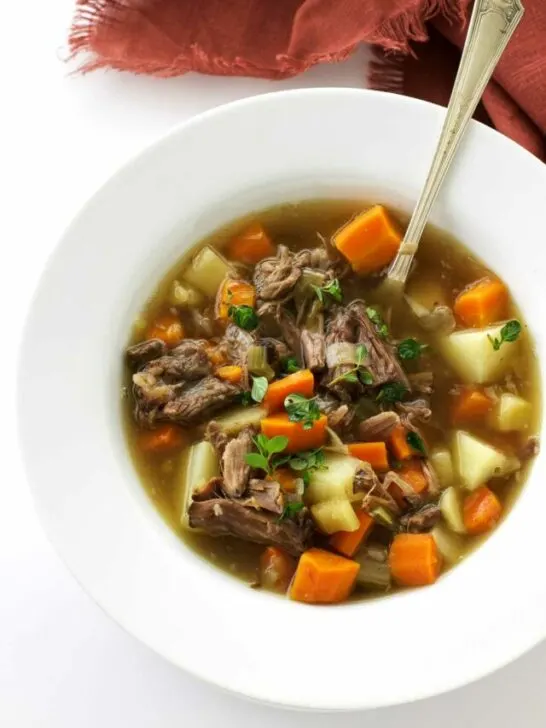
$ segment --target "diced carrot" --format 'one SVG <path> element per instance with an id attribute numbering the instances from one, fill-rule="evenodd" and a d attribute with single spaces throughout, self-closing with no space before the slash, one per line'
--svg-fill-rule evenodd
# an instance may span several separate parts
<path id="1" fill-rule="evenodd" d="M 454 396 L 453 401 L 451 414 L 453 423 L 457 425 L 472 422 L 483 420 L 492 408 L 494 403 L 492 399 L 483 390 L 478 387 L 467 386 L 469 387 L 461 387 Z"/>
<path id="2" fill-rule="evenodd" d="M 454 312 L 463 324 L 469 327 L 482 327 L 501 320 L 507 316 L 508 292 L 506 287 L 501 281 L 488 278 L 484 278 L 472 284 L 463 290 L 457 297 L 454 304 Z"/>
<path id="3" fill-rule="evenodd" d="M 216 376 L 223 380 L 231 383 L 236 384 L 240 382 L 243 376 L 243 370 L 241 366 L 231 365 L 219 367 L 215 372 Z"/>
<path id="4" fill-rule="evenodd" d="M 285 398 L 289 395 L 296 394 L 311 398 L 314 392 L 314 376 L 310 370 L 301 370 L 269 384 L 266 394 L 263 401 L 269 412 L 274 412 L 281 411 L 284 407 Z"/>
<path id="5" fill-rule="evenodd" d="M 391 545 L 389 555 L 389 563 L 392 576 L 399 585 L 408 586 L 421 586 L 431 584 L 435 582 L 441 570 L 442 560 L 437 548 L 436 543 L 432 535 L 428 534 L 414 534 L 404 533 L 395 536 Z"/>
<path id="6" fill-rule="evenodd" d="M 275 255 L 275 247 L 264 228 L 260 223 L 255 222 L 250 225 L 242 232 L 231 240 L 227 247 L 227 254 L 230 259 L 239 262 L 250 265 L 256 264 L 264 258 Z"/>
<path id="7" fill-rule="evenodd" d="M 171 314 L 166 314 L 156 318 L 147 331 L 147 339 L 161 339 L 168 347 L 172 348 L 181 343 L 185 335 L 182 323 L 177 315 Z"/>
<path id="8" fill-rule="evenodd" d="M 502 511 L 502 506 L 496 495 L 486 486 L 481 486 L 465 498 L 463 505 L 463 518 L 466 529 L 469 534 L 474 535 L 483 533 L 493 528 L 501 517 Z"/>
<path id="9" fill-rule="evenodd" d="M 289 468 L 278 468 L 271 474 L 271 479 L 279 483 L 284 493 L 296 493 L 296 482 L 297 478 Z"/>
<path id="10" fill-rule="evenodd" d="M 284 593 L 288 588 L 296 569 L 296 561 L 291 557 L 282 549 L 278 547 L 270 546 L 263 551 L 260 560 L 260 584 L 265 588 Z"/>
<path id="11" fill-rule="evenodd" d="M 353 532 L 347 532 L 341 531 L 332 535 L 329 540 L 329 545 L 335 550 L 347 557 L 352 557 L 369 534 L 375 522 L 373 518 L 364 510 L 361 510 L 356 513 L 359 521 L 359 528 Z"/>
<path id="12" fill-rule="evenodd" d="M 284 436 L 288 438 L 288 444 L 284 452 L 291 453 L 320 447 L 326 443 L 326 434 L 327 420 L 326 416 L 321 415 L 319 419 L 315 421 L 310 429 L 304 429 L 301 422 L 293 422 L 289 420 L 287 413 L 276 413 L 268 416 L 261 421 L 261 432 L 269 438 L 277 436 Z"/>
<path id="13" fill-rule="evenodd" d="M 207 346 L 207 356 L 212 365 L 219 367 L 226 364 L 228 360 L 225 349 L 222 345 L 217 345 L 211 344 Z"/>
<path id="14" fill-rule="evenodd" d="M 305 552 L 301 557 L 289 593 L 291 599 L 312 604 L 316 603 L 331 604 L 345 601 L 350 595 L 360 568 L 358 563 L 327 551 L 313 548 Z"/>
<path id="15" fill-rule="evenodd" d="M 370 209 L 360 214 L 335 233 L 333 237 L 333 243 L 349 262 L 355 272 L 362 274 L 372 273 L 381 269 L 392 261 L 396 254 L 402 240 L 402 235 L 391 219 L 386 209 L 380 205 L 376 205 Z"/>
<path id="16" fill-rule="evenodd" d="M 388 444 L 394 456 L 399 460 L 406 460 L 421 454 L 409 444 L 407 439 L 408 435 L 408 430 L 401 424 L 395 427 L 391 432 L 388 439 Z"/>
<path id="17" fill-rule="evenodd" d="M 247 306 L 254 307 L 256 300 L 256 294 L 254 286 L 246 281 L 226 278 L 222 284 L 217 300 L 219 302 L 217 313 L 218 318 L 227 321 L 229 317 L 229 310 L 231 306 Z"/>
<path id="18" fill-rule="evenodd" d="M 142 451 L 149 453 L 164 453 L 183 446 L 186 441 L 184 434 L 181 428 L 173 424 L 164 424 L 153 430 L 141 432 L 139 436 L 139 444 Z"/>
<path id="19" fill-rule="evenodd" d="M 364 442 L 360 443 L 352 443 L 348 445 L 349 452 L 352 456 L 369 463 L 371 467 L 377 470 L 388 470 L 389 466 L 386 444 L 383 442 Z"/>
<path id="20" fill-rule="evenodd" d="M 415 459 L 403 463 L 399 470 L 396 471 L 401 478 L 412 487 L 413 491 L 417 494 L 424 493 L 428 487 L 428 482 L 423 472 L 421 460 Z M 401 508 L 407 507 L 403 491 L 396 483 L 392 483 L 389 487 L 389 492 Z"/>

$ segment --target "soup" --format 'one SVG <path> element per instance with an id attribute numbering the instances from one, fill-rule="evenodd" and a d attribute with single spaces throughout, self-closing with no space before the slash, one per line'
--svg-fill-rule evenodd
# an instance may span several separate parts
<path id="1" fill-rule="evenodd" d="M 308 603 L 336 603 L 431 584 L 497 526 L 519 491 L 538 446 L 539 386 L 533 342 L 505 283 L 460 244 L 437 230 L 426 231 L 402 298 L 385 298 L 382 282 L 402 240 L 403 220 L 382 205 L 363 206 L 361 202 L 317 201 L 276 207 L 230 225 L 197 244 L 162 282 L 136 322 L 127 353 L 127 439 L 141 479 L 157 508 L 186 543 L 207 559 L 253 585 Z"/>

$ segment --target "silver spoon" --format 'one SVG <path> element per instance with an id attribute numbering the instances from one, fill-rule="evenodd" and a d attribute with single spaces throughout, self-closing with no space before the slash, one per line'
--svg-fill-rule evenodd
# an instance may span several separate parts
<path id="1" fill-rule="evenodd" d="M 491 76 L 505 48 L 523 16 L 524 10 L 521 0 L 476 0 L 472 14 L 460 64 L 448 107 L 444 123 L 427 179 L 396 257 L 390 266 L 383 285 L 386 293 L 401 293 L 403 289 L 433 204 L 438 194 L 464 133 Z"/>

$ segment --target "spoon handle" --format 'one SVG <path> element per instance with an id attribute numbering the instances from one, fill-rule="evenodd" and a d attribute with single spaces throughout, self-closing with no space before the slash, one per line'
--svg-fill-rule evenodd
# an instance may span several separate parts
<path id="1" fill-rule="evenodd" d="M 431 209 L 458 147 L 459 143 L 492 74 L 506 46 L 524 14 L 524 8 L 519 0 L 476 0 L 473 10 L 459 68 L 454 85 L 440 137 L 428 176 L 397 255 L 388 271 L 387 282 L 403 287 L 408 275 Z"/>

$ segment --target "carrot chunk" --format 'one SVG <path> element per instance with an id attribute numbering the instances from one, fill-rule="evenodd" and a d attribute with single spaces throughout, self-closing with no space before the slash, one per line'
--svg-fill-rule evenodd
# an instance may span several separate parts
<path id="1" fill-rule="evenodd" d="M 254 308 L 256 300 L 256 294 L 254 286 L 247 282 L 242 280 L 234 280 L 227 278 L 223 283 L 219 293 L 217 309 L 217 315 L 219 319 L 227 321 L 229 317 L 229 310 L 231 306 L 241 306 L 245 305 Z"/>
<path id="2" fill-rule="evenodd" d="M 147 339 L 161 339 L 168 347 L 172 348 L 180 344 L 183 339 L 185 334 L 183 326 L 178 316 L 171 314 L 166 314 L 156 318 L 147 331 Z"/>
<path id="3" fill-rule="evenodd" d="M 280 486 L 284 493 L 296 493 L 296 482 L 297 478 L 289 468 L 278 468 L 271 474 L 271 480 L 276 481 Z"/>
<path id="4" fill-rule="evenodd" d="M 431 584 L 435 582 L 441 571 L 442 561 L 433 536 L 429 534 L 398 534 L 394 538 L 390 548 L 389 557 L 389 564 L 393 578 L 400 586 L 421 586 Z"/>
<path id="5" fill-rule="evenodd" d="M 484 278 L 470 285 L 457 296 L 454 306 L 454 312 L 463 324 L 469 327 L 482 327 L 501 320 L 507 316 L 508 292 L 506 287 L 501 281 L 488 278 Z"/>
<path id="6" fill-rule="evenodd" d="M 231 240 L 227 247 L 227 256 L 232 260 L 251 265 L 256 264 L 264 258 L 273 256 L 275 253 L 275 247 L 264 228 L 261 224 L 256 222 L 251 224 L 242 232 Z"/>
<path id="7" fill-rule="evenodd" d="M 288 438 L 288 444 L 284 452 L 291 453 L 320 447 L 326 443 L 326 436 L 327 418 L 323 415 L 315 421 L 310 429 L 304 429 L 301 422 L 291 422 L 288 417 L 288 413 L 276 413 L 268 416 L 261 421 L 261 432 L 269 438 L 277 436 L 284 436 Z"/>
<path id="8" fill-rule="evenodd" d="M 242 367 L 234 365 L 220 366 L 216 371 L 216 376 L 225 381 L 235 384 L 239 383 L 241 380 L 243 375 L 243 371 Z"/>
<path id="9" fill-rule="evenodd" d="M 298 394 L 310 398 L 314 395 L 314 376 L 310 370 L 301 370 L 289 375 L 282 379 L 273 382 L 269 385 L 263 401 L 269 412 L 276 412 L 282 410 L 284 406 L 284 401 L 286 397 L 292 394 Z"/>
<path id="10" fill-rule="evenodd" d="M 347 557 L 352 557 L 364 541 L 369 534 L 375 522 L 373 518 L 363 509 L 356 513 L 359 521 L 359 528 L 352 532 L 340 531 L 332 535 L 329 540 L 329 545 L 335 550 Z"/>
<path id="11" fill-rule="evenodd" d="M 349 262 L 355 272 L 362 274 L 372 273 L 381 269 L 392 261 L 396 254 L 402 240 L 402 235 L 391 219 L 386 209 L 380 205 L 376 205 L 370 209 L 360 214 L 335 233 L 333 237 L 333 243 Z"/>
<path id="12" fill-rule="evenodd" d="M 420 494 L 426 491 L 428 487 L 428 482 L 423 472 L 421 461 L 417 459 L 404 462 L 397 472 L 402 479 L 411 486 L 413 490 L 416 494 Z M 389 492 L 399 505 L 403 508 L 407 506 L 402 489 L 396 483 L 392 483 L 389 487 Z"/>
<path id="13" fill-rule="evenodd" d="M 164 424 L 154 430 L 141 432 L 139 436 L 139 444 L 142 451 L 150 453 L 164 453 L 182 447 L 185 443 L 185 439 L 184 434 L 180 427 L 172 424 Z"/>
<path id="14" fill-rule="evenodd" d="M 352 456 L 369 463 L 374 470 L 388 470 L 389 466 L 386 444 L 383 442 L 363 442 L 361 443 L 353 443 L 348 445 L 349 452 Z"/>
<path id="15" fill-rule="evenodd" d="M 260 558 L 260 584 L 265 588 L 281 592 L 286 592 L 294 574 L 296 567 L 295 560 L 291 557 L 282 549 L 278 547 L 270 546 L 263 551 Z"/>
<path id="16" fill-rule="evenodd" d="M 345 601 L 350 595 L 360 568 L 358 563 L 335 554 L 319 549 L 310 549 L 301 556 L 289 594 L 291 599 L 312 604 L 316 603 L 331 604 Z"/>
<path id="17" fill-rule="evenodd" d="M 492 399 L 483 390 L 478 387 L 461 387 L 454 396 L 451 413 L 453 423 L 458 425 L 470 422 L 482 421 L 492 408 L 494 403 Z"/>
<path id="18" fill-rule="evenodd" d="M 395 427 L 391 432 L 388 438 L 388 444 L 394 456 L 399 460 L 408 460 L 417 455 L 421 454 L 408 443 L 408 430 L 401 424 Z"/>
<path id="19" fill-rule="evenodd" d="M 501 517 L 502 511 L 502 506 L 496 495 L 486 486 L 483 486 L 478 488 L 465 498 L 463 505 L 463 516 L 464 524 L 468 533 L 472 535 L 477 535 L 485 532 L 493 528 Z"/>

